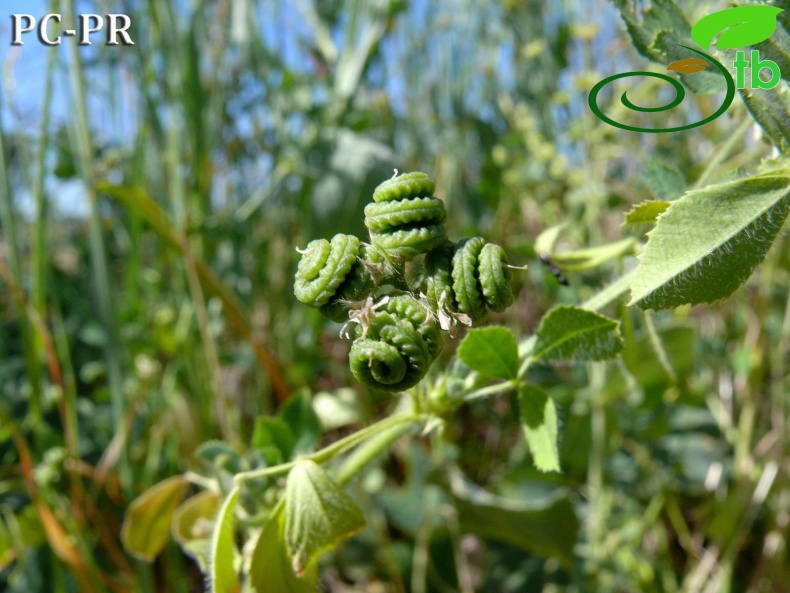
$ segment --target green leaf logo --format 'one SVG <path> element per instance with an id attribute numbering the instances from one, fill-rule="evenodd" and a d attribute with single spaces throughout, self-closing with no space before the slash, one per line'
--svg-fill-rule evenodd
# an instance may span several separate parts
<path id="1" fill-rule="evenodd" d="M 753 6 L 743 6 L 722 10 L 709 15 L 700 20 L 692 29 L 692 38 L 701 47 L 709 49 L 718 34 L 716 45 L 718 49 L 730 49 L 753 45 L 761 42 L 769 38 L 775 30 L 777 25 L 777 15 L 784 10 L 773 6 L 759 5 Z"/>

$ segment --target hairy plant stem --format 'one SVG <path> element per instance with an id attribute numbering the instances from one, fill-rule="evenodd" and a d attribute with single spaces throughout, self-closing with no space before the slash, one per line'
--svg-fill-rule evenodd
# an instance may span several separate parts
<path id="1" fill-rule="evenodd" d="M 738 143 L 746 132 L 752 125 L 756 125 L 752 117 L 747 116 L 744 120 L 729 137 L 727 141 L 723 144 L 714 157 L 708 164 L 703 172 L 693 186 L 694 190 L 705 186 L 713 175 Z"/>
<path id="2" fill-rule="evenodd" d="M 428 415 L 407 413 L 389 417 L 377 422 L 341 439 L 314 453 L 304 456 L 297 460 L 269 467 L 239 473 L 234 476 L 234 484 L 238 486 L 245 481 L 269 477 L 288 472 L 301 460 L 308 460 L 318 463 L 326 462 L 338 454 L 361 443 L 387 429 L 403 424 L 417 424 L 427 419 Z"/>
<path id="3" fill-rule="evenodd" d="M 658 333 L 654 323 L 653 312 L 645 309 L 644 314 L 645 325 L 650 341 L 652 347 L 661 366 L 672 384 L 677 383 L 677 376 L 668 356 L 666 349 L 660 336 Z"/>

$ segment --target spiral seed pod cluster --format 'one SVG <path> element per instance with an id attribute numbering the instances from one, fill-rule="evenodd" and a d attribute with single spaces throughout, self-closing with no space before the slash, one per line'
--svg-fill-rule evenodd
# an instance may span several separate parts
<path id="1" fill-rule="evenodd" d="M 373 389 L 398 391 L 410 388 L 422 379 L 441 351 L 444 333 L 458 321 L 471 325 L 485 321 L 489 310 L 500 312 L 512 304 L 514 297 L 510 286 L 511 270 L 503 249 L 477 236 L 454 243 L 448 241 L 445 226 L 447 213 L 443 202 L 434 196 L 435 184 L 426 174 L 415 172 L 394 177 L 377 186 L 372 201 L 365 209 L 365 223 L 370 232 L 370 246 L 352 235 L 338 234 L 329 241 L 321 239 L 310 242 L 304 250 L 296 272 L 294 291 L 298 300 L 318 310 L 333 321 L 357 324 L 349 357 L 351 371 L 360 382 Z M 420 270 L 419 274 L 406 274 L 408 262 L 416 262 L 409 271 Z"/>

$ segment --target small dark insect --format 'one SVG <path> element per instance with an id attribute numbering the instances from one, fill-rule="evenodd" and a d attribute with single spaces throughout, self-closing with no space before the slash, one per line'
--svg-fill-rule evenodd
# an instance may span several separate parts
<path id="1" fill-rule="evenodd" d="M 539 256 L 540 260 L 548 267 L 551 272 L 556 278 L 561 285 L 565 286 L 569 286 L 568 280 L 565 277 L 560 269 L 554 264 L 546 253 L 540 253 Z"/>

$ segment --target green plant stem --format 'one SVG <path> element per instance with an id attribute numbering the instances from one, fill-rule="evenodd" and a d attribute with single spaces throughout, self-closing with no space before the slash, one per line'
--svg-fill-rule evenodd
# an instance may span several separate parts
<path id="1" fill-rule="evenodd" d="M 397 441 L 406 434 L 412 431 L 413 426 L 408 424 L 401 424 L 380 431 L 358 447 L 345 459 L 335 474 L 335 481 L 341 486 L 347 483 L 354 476 L 361 472 L 367 465 L 386 451 Z"/>
<path id="2" fill-rule="evenodd" d="M 18 285 L 23 284 L 18 256 L 18 241 L 16 229 L 16 217 L 12 198 L 11 187 L 6 164 L 5 136 L 1 117 L 0 120 L 0 226 L 3 235 L 2 240 L 3 256 L 7 259 L 10 278 L 12 282 Z M 40 366 L 36 358 L 34 334 L 35 330 L 30 324 L 23 321 L 20 325 L 20 331 L 26 370 L 29 378 L 31 389 L 29 425 L 33 430 L 35 439 L 34 446 L 38 445 L 41 430 L 44 426 L 41 401 L 42 397 Z M 0 110 L 4 107 L 0 101 Z"/>
<path id="3" fill-rule="evenodd" d="M 195 306 L 196 316 L 213 389 L 213 399 L 216 410 L 217 419 L 223 438 L 231 443 L 234 439 L 234 435 L 230 422 L 228 404 L 229 400 L 222 381 L 221 370 L 215 340 L 210 327 L 209 317 L 191 249 L 185 237 L 184 243 L 185 247 L 185 264 L 188 282 Z"/>
<path id="4" fill-rule="evenodd" d="M 464 397 L 464 401 L 470 401 L 486 397 L 490 395 L 509 392 L 518 388 L 518 380 L 510 380 L 501 382 L 473 391 Z"/>
<path id="5" fill-rule="evenodd" d="M 580 304 L 579 307 L 591 311 L 598 312 L 617 300 L 629 290 L 636 270 L 636 267 L 608 285 L 588 299 Z"/>
<path id="6" fill-rule="evenodd" d="M 645 326 L 648 333 L 649 339 L 652 347 L 661 366 L 672 384 L 677 383 L 677 376 L 669 358 L 660 336 L 655 326 L 653 312 L 645 309 L 644 314 Z"/>
<path id="7" fill-rule="evenodd" d="M 694 190 L 705 186 L 712 176 L 726 159 L 737 143 L 740 142 L 743 136 L 752 125 L 756 125 L 754 121 L 751 117 L 747 116 L 744 120 L 729 137 L 727 141 L 723 144 L 712 160 L 708 164 L 693 186 Z"/>
<path id="8" fill-rule="evenodd" d="M 604 490 L 604 475 L 603 466 L 606 449 L 606 414 L 604 404 L 599 392 L 605 381 L 601 366 L 593 364 L 590 368 L 590 387 L 597 392 L 592 401 L 591 422 L 591 447 L 588 468 L 588 481 L 590 513 L 588 524 L 587 538 L 590 551 L 589 556 L 596 565 L 602 559 L 606 506 Z"/>
<path id="9" fill-rule="evenodd" d="M 45 195 L 46 157 L 49 146 L 49 128 L 52 96 L 53 76 L 58 54 L 56 46 L 48 49 L 48 57 L 43 98 L 41 119 L 38 134 L 38 143 L 35 160 L 36 164 L 33 191 L 36 208 L 35 237 L 33 246 L 32 257 L 33 276 L 31 284 L 31 301 L 40 313 L 44 313 L 45 305 L 46 260 L 47 256 L 46 244 L 47 224 L 47 203 Z M 51 3 L 51 13 L 57 12 L 57 0 Z"/>
<path id="10" fill-rule="evenodd" d="M 400 414 L 386 418 L 341 439 L 316 452 L 302 457 L 301 459 L 322 463 L 331 459 L 336 455 L 359 444 L 383 431 L 398 425 L 409 423 L 418 423 L 426 419 L 426 415 L 410 414 Z M 246 481 L 268 477 L 288 472 L 295 466 L 298 460 L 270 467 L 238 473 L 234 477 L 234 484 L 238 485 Z"/>

